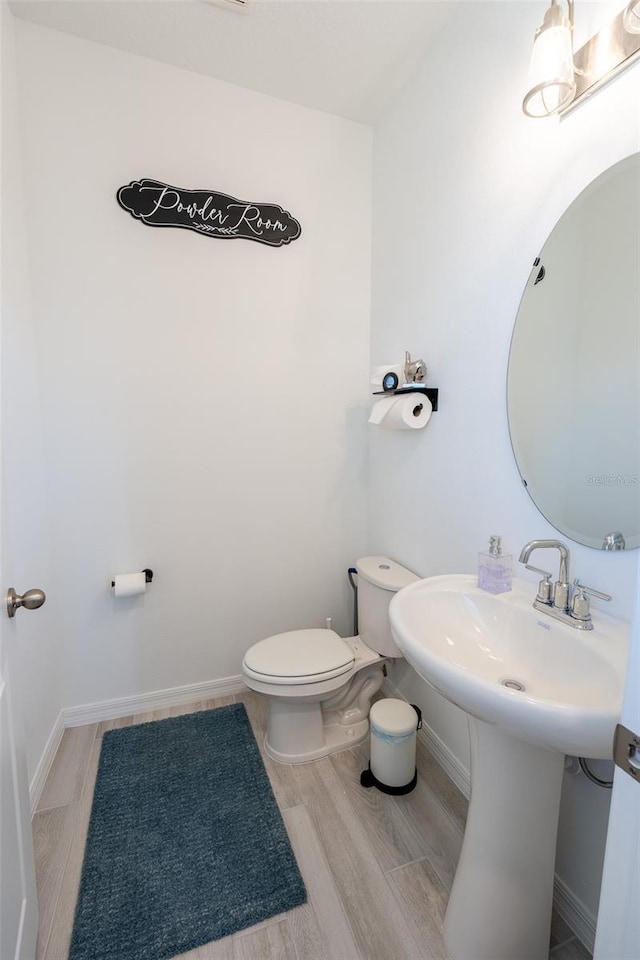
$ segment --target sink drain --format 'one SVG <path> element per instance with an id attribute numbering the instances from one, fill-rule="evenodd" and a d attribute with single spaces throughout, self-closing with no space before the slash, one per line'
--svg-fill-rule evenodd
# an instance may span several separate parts
<path id="1" fill-rule="evenodd" d="M 502 685 L 510 689 L 518 691 L 525 691 L 525 685 L 519 681 L 512 679 L 504 679 L 500 681 Z"/>

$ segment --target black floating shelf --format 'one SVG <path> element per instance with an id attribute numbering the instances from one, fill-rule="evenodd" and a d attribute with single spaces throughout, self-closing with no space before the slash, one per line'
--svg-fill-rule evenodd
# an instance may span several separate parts
<path id="1" fill-rule="evenodd" d="M 438 401 L 439 389 L 416 385 L 396 389 L 392 391 L 375 391 L 373 396 L 399 396 L 407 394 L 419 394 L 426 395 L 431 403 L 433 412 L 438 411 Z"/>

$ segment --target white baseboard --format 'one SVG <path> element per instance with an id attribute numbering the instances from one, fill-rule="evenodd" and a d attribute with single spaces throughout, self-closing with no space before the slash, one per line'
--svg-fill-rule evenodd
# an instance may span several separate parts
<path id="1" fill-rule="evenodd" d="M 247 689 L 240 675 L 221 679 L 197 683 L 120 698 L 62 709 L 63 724 L 65 728 L 118 718 L 179 705 L 236 694 Z"/>
<path id="2" fill-rule="evenodd" d="M 596 929 L 596 917 L 556 873 L 554 880 L 554 905 L 558 913 L 585 947 L 593 954 Z M 471 786 L 470 773 L 436 733 L 424 722 L 417 736 L 466 798 L 470 798 Z M 390 697 L 406 700 L 403 694 L 386 678 L 383 687 L 383 692 Z"/>
<path id="3" fill-rule="evenodd" d="M 597 918 L 574 893 L 556 873 L 554 884 L 554 904 L 558 913 L 592 955 L 594 949 Z"/>
<path id="4" fill-rule="evenodd" d="M 240 675 L 216 680 L 181 686 L 143 694 L 62 709 L 59 713 L 30 784 L 30 807 L 32 817 L 38 805 L 44 785 L 66 728 L 107 720 L 174 706 L 236 694 L 246 689 Z"/>
<path id="5" fill-rule="evenodd" d="M 470 772 L 449 749 L 444 742 L 424 721 L 422 727 L 418 732 L 417 736 L 433 756 L 466 799 L 470 799 L 471 787 Z"/>
<path id="6" fill-rule="evenodd" d="M 62 711 L 58 714 L 30 784 L 29 793 L 31 817 L 33 816 L 38 804 L 48 775 L 63 735 L 65 726 Z"/>
<path id="7" fill-rule="evenodd" d="M 425 721 L 417 734 L 419 740 L 435 758 L 439 764 L 465 797 L 469 800 L 471 781 L 469 771 L 453 753 L 444 742 Z M 383 692 L 390 697 L 405 700 L 407 699 L 387 677 L 383 685 Z"/>

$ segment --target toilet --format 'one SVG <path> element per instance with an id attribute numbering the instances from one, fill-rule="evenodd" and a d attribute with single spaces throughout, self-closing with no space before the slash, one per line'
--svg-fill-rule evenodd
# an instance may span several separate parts
<path id="1" fill-rule="evenodd" d="M 256 643 L 245 654 L 242 664 L 242 678 L 248 687 L 268 697 L 268 715 L 265 748 L 270 757 L 282 763 L 303 763 L 318 759 L 361 742 L 369 732 L 369 711 L 372 699 L 384 682 L 383 665 L 388 659 L 403 657 L 391 634 L 388 615 L 389 602 L 397 591 L 419 578 L 410 571 L 386 557 L 374 556 L 361 558 L 356 564 L 358 576 L 358 636 L 342 638 L 332 630 L 322 629 L 295 630 L 271 636 Z"/>

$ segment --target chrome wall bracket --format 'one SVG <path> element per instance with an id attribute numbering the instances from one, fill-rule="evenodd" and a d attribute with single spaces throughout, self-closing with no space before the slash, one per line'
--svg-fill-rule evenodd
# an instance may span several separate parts
<path id="1" fill-rule="evenodd" d="M 617 724 L 614 739 L 614 758 L 615 764 L 640 783 L 640 736 L 636 734 L 621 724 Z"/>

